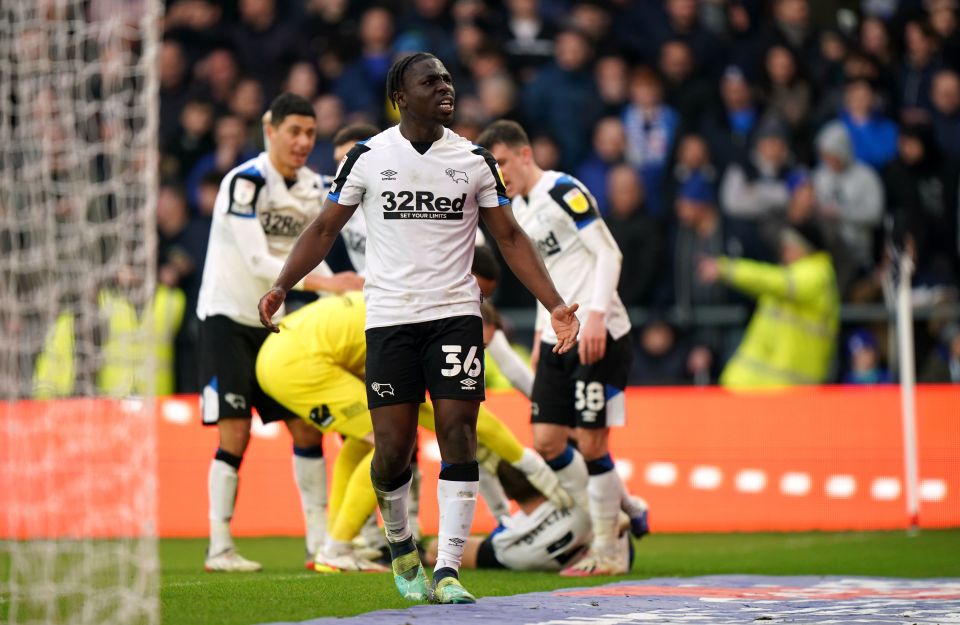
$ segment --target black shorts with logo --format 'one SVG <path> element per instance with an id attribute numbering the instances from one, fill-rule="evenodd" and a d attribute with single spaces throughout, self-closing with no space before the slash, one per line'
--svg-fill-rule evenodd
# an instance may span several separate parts
<path id="1" fill-rule="evenodd" d="M 625 402 L 624 393 L 633 356 L 628 334 L 615 340 L 607 333 L 605 356 L 599 361 L 589 366 L 580 364 L 577 344 L 563 356 L 553 353 L 553 344 L 541 343 L 539 360 L 537 364 L 532 392 L 532 422 L 553 424 L 591 429 L 625 425 Z"/>
<path id="2" fill-rule="evenodd" d="M 484 400 L 484 357 L 481 317 L 467 315 L 422 322 L 366 329 L 366 383 L 369 408 L 405 403 L 422 403 L 425 399 L 425 391 L 429 391 L 432 399 Z"/>
<path id="3" fill-rule="evenodd" d="M 256 379 L 255 368 L 258 351 L 270 332 L 266 327 L 256 328 L 237 323 L 223 315 L 209 316 L 200 322 L 200 354 L 199 361 L 201 393 L 201 416 L 204 425 L 215 425 L 220 418 L 251 418 L 251 408 L 255 407 L 263 423 L 296 418 L 296 416 L 266 394 L 260 387 Z"/>

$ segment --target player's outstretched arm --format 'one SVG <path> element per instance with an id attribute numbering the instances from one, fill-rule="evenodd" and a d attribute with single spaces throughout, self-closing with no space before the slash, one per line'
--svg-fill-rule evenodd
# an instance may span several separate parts
<path id="1" fill-rule="evenodd" d="M 333 244 L 339 232 L 355 210 L 356 206 L 343 206 L 327 198 L 318 216 L 305 228 L 296 241 L 273 286 L 261 299 L 258 307 L 261 323 L 276 333 L 280 328 L 272 323 L 272 318 L 283 303 L 286 293 L 323 261 Z M 311 290 L 322 288 L 322 284 L 310 284 L 309 280 L 304 286 Z"/>
<path id="2" fill-rule="evenodd" d="M 511 208 L 510 204 L 481 210 L 481 215 L 488 229 L 496 240 L 501 253 L 511 269 L 524 285 L 544 306 L 551 314 L 551 322 L 558 338 L 554 351 L 558 353 L 564 353 L 570 350 L 576 342 L 580 326 L 575 314 L 579 304 L 567 305 L 559 294 L 537 251 L 532 242 L 516 221 Z"/>

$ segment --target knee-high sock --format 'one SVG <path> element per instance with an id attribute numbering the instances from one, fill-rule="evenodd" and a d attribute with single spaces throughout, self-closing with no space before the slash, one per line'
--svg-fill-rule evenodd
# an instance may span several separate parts
<path id="1" fill-rule="evenodd" d="M 438 537 L 437 542 L 438 550 L 434 576 L 456 574 L 460 566 L 465 543 L 470 533 L 475 510 L 477 494 L 479 487 L 479 470 L 476 461 L 470 463 L 454 464 L 442 463 L 438 483 L 438 503 L 440 512 Z"/>
<path id="2" fill-rule="evenodd" d="M 589 510 L 588 496 L 587 492 L 588 484 L 588 469 L 583 457 L 576 449 L 569 444 L 560 455 L 552 459 L 546 459 L 547 464 L 554 470 L 561 485 L 574 500 L 576 504 L 584 510 Z"/>
<path id="3" fill-rule="evenodd" d="M 593 547 L 595 551 L 608 551 L 616 549 L 618 533 L 618 520 L 621 509 L 621 499 L 622 487 L 620 477 L 614 469 L 612 457 L 608 454 L 600 458 L 586 462 L 589 474 L 588 488 L 589 510 L 594 534 Z"/>
<path id="4" fill-rule="evenodd" d="M 293 465 L 295 480 L 299 491 L 305 522 L 306 548 L 309 554 L 317 554 L 325 539 L 327 524 L 326 511 L 327 503 L 326 466 L 321 445 L 309 448 L 293 447 Z"/>
<path id="5" fill-rule="evenodd" d="M 328 527 L 332 527 L 335 521 L 352 475 L 354 471 L 371 449 L 371 445 L 364 441 L 351 438 L 345 439 L 334 464 L 334 468 L 329 491 L 329 500 L 327 513 Z"/>
<path id="6" fill-rule="evenodd" d="M 419 540 L 421 535 L 418 520 L 421 491 L 421 473 L 417 462 L 416 461 L 411 464 L 411 482 L 408 503 L 408 523 L 415 540 Z"/>
<path id="7" fill-rule="evenodd" d="M 378 477 L 370 466 L 371 479 L 384 523 L 385 532 L 388 543 L 402 543 L 412 538 L 408 520 L 408 509 L 409 493 L 412 477 L 409 467 L 399 476 L 391 480 L 385 480 Z"/>
<path id="8" fill-rule="evenodd" d="M 225 451 L 218 449 L 211 463 L 208 474 L 209 519 L 210 525 L 210 540 L 209 555 L 215 555 L 233 546 L 233 542 L 230 530 L 230 522 L 233 516 L 238 486 L 238 472 L 242 458 Z"/>
<path id="9" fill-rule="evenodd" d="M 525 449 L 510 429 L 482 404 L 478 410 L 477 429 L 477 437 L 478 443 L 486 447 L 492 452 L 510 464 L 519 462 Z"/>
<path id="10" fill-rule="evenodd" d="M 334 522 L 330 528 L 330 538 L 340 542 L 350 542 L 357 536 L 366 521 L 376 509 L 377 499 L 371 479 L 370 465 L 373 455 L 372 450 L 357 466 L 350 478 L 340 510 Z"/>

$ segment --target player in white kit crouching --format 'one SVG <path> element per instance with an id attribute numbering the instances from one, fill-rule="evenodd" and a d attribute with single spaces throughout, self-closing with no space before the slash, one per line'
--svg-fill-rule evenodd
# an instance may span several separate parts
<path id="1" fill-rule="evenodd" d="M 609 427 L 625 425 L 625 388 L 633 354 L 628 335 L 632 325 L 616 290 L 623 256 L 600 216 L 595 199 L 581 182 L 562 172 L 541 170 L 533 159 L 529 138 L 517 122 L 499 121 L 486 128 L 477 140 L 498 160 L 517 220 L 535 243 L 552 277 L 566 300 L 585 303 L 577 313 L 582 325 L 577 350 L 558 355 L 551 349 L 556 340 L 543 309 L 538 310 L 533 359 L 536 372 L 531 399 L 534 447 L 559 475 L 562 486 L 577 499 L 577 482 L 584 472 L 589 474 L 586 497 L 594 534 L 589 554 L 562 571 L 563 575 L 576 576 L 621 574 L 629 571 L 630 561 L 619 548 L 618 518 L 622 507 L 631 518 L 635 534 L 641 536 L 647 532 L 647 509 L 642 499 L 630 497 L 616 471 L 609 450 Z M 575 438 L 579 452 L 567 443 L 570 436 Z"/>

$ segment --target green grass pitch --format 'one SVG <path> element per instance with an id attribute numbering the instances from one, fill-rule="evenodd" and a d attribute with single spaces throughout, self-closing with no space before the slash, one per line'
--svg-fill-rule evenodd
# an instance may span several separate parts
<path id="1" fill-rule="evenodd" d="M 902 577 L 960 577 L 960 529 L 921 532 L 912 538 L 903 532 L 753 534 L 665 534 L 648 536 L 638 543 L 632 575 L 628 578 L 563 579 L 555 574 L 494 571 L 465 571 L 462 576 L 466 586 L 478 596 L 505 595 L 600 584 L 618 579 L 739 573 L 778 575 L 839 574 Z M 206 540 L 164 540 L 160 542 L 162 622 L 166 625 L 246 625 L 277 621 L 296 621 L 325 616 L 347 616 L 379 609 L 408 607 L 396 593 L 389 574 L 360 574 L 321 575 L 303 569 L 303 540 L 294 538 L 238 539 L 240 553 L 263 564 L 264 572 L 249 574 L 206 573 L 201 569 Z"/>

